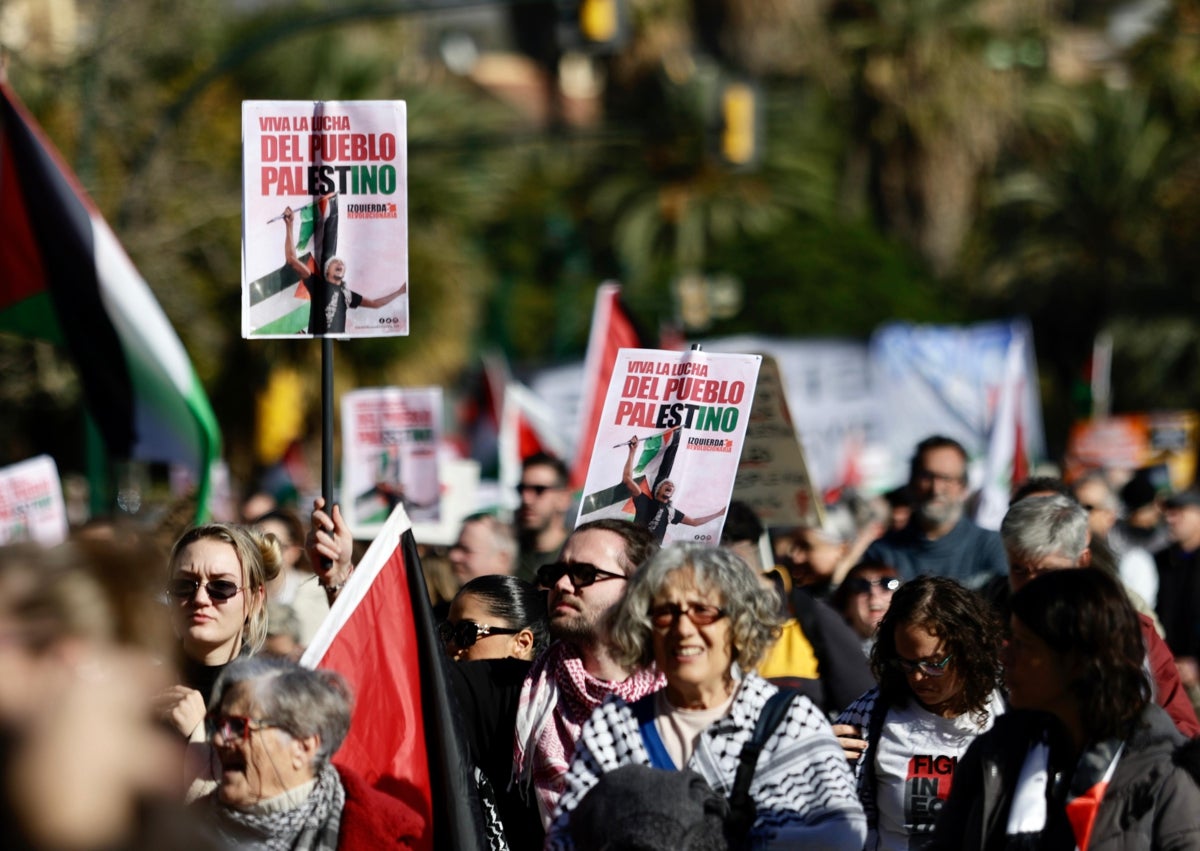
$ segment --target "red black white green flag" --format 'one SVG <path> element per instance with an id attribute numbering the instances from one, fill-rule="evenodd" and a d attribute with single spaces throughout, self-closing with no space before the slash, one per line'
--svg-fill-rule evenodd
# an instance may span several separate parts
<path id="1" fill-rule="evenodd" d="M 110 458 L 182 463 L 191 468 L 199 485 L 199 511 L 206 511 L 212 462 L 219 456 L 220 436 L 216 419 L 179 338 L 149 288 L 90 199 L 9 86 L 0 83 L 0 267 L 6 271 L 0 282 L 0 332 L 49 341 L 66 349 L 77 369 L 86 405 L 98 428 Z"/>

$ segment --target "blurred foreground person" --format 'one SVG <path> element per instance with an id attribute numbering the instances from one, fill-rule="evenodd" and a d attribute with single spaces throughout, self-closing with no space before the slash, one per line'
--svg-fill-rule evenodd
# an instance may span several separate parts
<path id="1" fill-rule="evenodd" d="M 1144 655 L 1138 618 L 1118 581 L 1096 568 L 1047 572 L 1027 583 L 1011 597 L 1011 638 L 1004 660 L 1011 710 L 972 745 L 956 770 L 954 786 L 936 827 L 935 847 L 945 849 L 1044 849 L 1048 851 L 1128 851 L 1200 847 L 1200 791 L 1192 775 L 1176 763 L 1184 739 L 1162 709 L 1150 700 L 1150 686 L 1142 666 Z"/>
<path id="2" fill-rule="evenodd" d="M 607 774 L 629 764 L 673 771 L 685 768 L 695 772 L 714 790 L 733 789 L 742 751 L 771 696 L 779 690 L 751 671 L 778 632 L 778 597 L 733 553 L 700 545 L 680 544 L 665 548 L 633 576 L 615 617 L 611 638 L 619 661 L 628 666 L 645 667 L 654 663 L 667 680 L 664 688 L 630 703 L 616 695 L 603 703 L 584 725 L 567 778 L 566 788 L 548 836 L 547 848 L 666 847 L 661 844 L 624 846 L 631 825 L 621 820 L 585 818 L 573 823 L 574 811 L 605 813 L 585 799 Z M 866 825 L 840 748 L 820 710 L 807 697 L 792 695 L 783 718 L 765 740 L 748 789 L 754 808 L 747 841 L 754 848 L 815 847 L 860 850 Z M 670 817 L 670 799 L 654 802 L 669 811 L 654 818 Z M 606 784 L 597 795 L 618 794 Z M 670 795 L 666 778 L 660 792 L 647 794 Z"/>
<path id="3" fill-rule="evenodd" d="M 871 660 L 879 684 L 844 711 L 833 727 L 855 769 L 859 795 L 867 816 L 869 832 L 865 849 L 921 849 L 929 840 L 938 811 L 952 788 L 955 764 L 976 736 L 989 729 L 1005 708 L 999 689 L 1001 630 L 984 598 L 947 578 L 925 576 L 903 585 L 895 594 L 880 625 Z"/>
<path id="4" fill-rule="evenodd" d="M 414 847 L 423 829 L 423 818 L 399 800 L 371 788 L 365 780 L 350 771 L 333 767 L 330 761 L 349 731 L 352 699 L 345 681 L 333 671 L 307 669 L 282 660 L 256 658 L 235 660 L 223 672 L 214 689 L 206 724 L 212 745 L 221 761 L 217 789 L 197 804 L 197 811 L 211 817 L 220 833 L 239 849 L 377 849 Z"/>
<path id="5" fill-rule="evenodd" d="M 0 814 L 4 848 L 73 851 L 101 849 L 212 848 L 177 801 L 182 795 L 179 744 L 149 713 L 155 696 L 171 681 L 170 669 L 159 664 L 155 654 L 170 638 L 164 610 L 154 599 L 161 586 L 161 555 L 141 547 L 110 541 L 73 541 L 50 550 L 29 546 L 0 547 Z"/>

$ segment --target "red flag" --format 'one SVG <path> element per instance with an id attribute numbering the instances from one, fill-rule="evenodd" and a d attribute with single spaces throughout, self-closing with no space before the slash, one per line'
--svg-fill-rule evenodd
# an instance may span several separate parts
<path id="1" fill-rule="evenodd" d="M 420 849 L 449 848 L 482 851 L 487 847 L 478 822 L 478 803 L 468 757 L 457 728 L 456 711 L 449 695 L 447 660 L 436 637 L 433 618 L 409 520 L 402 507 L 397 507 L 351 576 L 300 662 L 306 666 L 333 669 L 346 678 L 356 696 L 350 731 L 332 762 L 354 770 L 377 788 L 400 799 L 426 818 Z"/>
<path id="2" fill-rule="evenodd" d="M 620 284 L 607 282 L 598 287 L 584 368 L 580 428 L 575 461 L 571 469 L 570 488 L 577 490 L 584 486 L 600 418 L 618 350 L 622 348 L 642 348 L 646 346 L 631 317 L 619 297 Z"/>

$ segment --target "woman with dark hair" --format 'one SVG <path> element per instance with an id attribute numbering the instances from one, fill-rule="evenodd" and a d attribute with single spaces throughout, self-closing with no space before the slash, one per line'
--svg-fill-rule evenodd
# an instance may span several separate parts
<path id="1" fill-rule="evenodd" d="M 959 765 L 954 787 L 937 825 L 934 847 L 948 849 L 1026 849 L 1097 851 L 1200 847 L 1200 787 L 1174 757 L 1185 740 L 1163 710 L 1150 699 L 1150 688 L 1143 665 L 1145 655 L 1138 618 L 1118 580 L 1093 567 L 1042 573 L 1011 597 L 1011 638 L 1005 654 L 1005 673 L 1012 710 L 972 746 Z"/>
<path id="2" fill-rule="evenodd" d="M 516 577 L 507 575 L 484 575 L 476 578 L 462 586 L 452 602 L 447 620 L 439 626 L 439 633 L 451 658 L 458 661 L 505 658 L 512 658 L 530 661 L 548 644 L 549 638 L 544 594 L 532 585 Z"/>
<path id="3" fill-rule="evenodd" d="M 950 790 L 957 761 L 977 735 L 989 729 L 1005 708 L 998 689 L 1001 634 L 990 607 L 980 596 L 948 578 L 923 576 L 899 587 L 879 626 L 870 662 L 879 685 L 862 696 L 843 712 L 834 728 L 855 771 L 858 792 L 868 819 L 867 849 L 919 849 L 929 841 L 938 811 Z"/>
<path id="4" fill-rule="evenodd" d="M 451 659 L 461 663 L 452 666 L 451 679 L 462 712 L 470 752 L 475 763 L 481 798 L 485 804 L 492 849 L 540 847 L 544 835 L 536 807 L 524 801 L 509 781 L 512 773 L 512 749 L 494 747 L 494 742 L 512 739 L 518 691 L 535 658 L 548 645 L 549 636 L 544 593 L 517 577 L 506 575 L 484 575 L 467 582 L 454 597 L 446 620 L 439 625 L 439 634 Z M 507 689 L 493 690 L 496 682 L 509 684 Z"/>

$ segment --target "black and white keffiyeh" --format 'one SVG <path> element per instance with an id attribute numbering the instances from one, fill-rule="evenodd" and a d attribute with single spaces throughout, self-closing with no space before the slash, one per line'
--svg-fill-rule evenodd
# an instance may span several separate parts
<path id="1" fill-rule="evenodd" d="M 321 772 L 309 796 L 297 806 L 287 810 L 265 813 L 254 813 L 237 810 L 221 805 L 213 794 L 210 801 L 215 811 L 218 830 L 234 842 L 236 848 L 254 851 L 336 851 L 342 813 L 346 798 L 345 788 L 335 768 L 328 764 Z"/>

